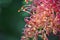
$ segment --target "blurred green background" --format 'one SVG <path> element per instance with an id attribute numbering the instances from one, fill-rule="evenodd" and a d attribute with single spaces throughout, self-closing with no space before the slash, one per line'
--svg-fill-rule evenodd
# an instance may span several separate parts
<path id="1" fill-rule="evenodd" d="M 22 28 L 23 29 L 25 24 L 24 20 L 24 16 L 25 17 L 30 15 L 24 12 L 22 12 L 18 13 L 18 9 L 20 9 L 23 4 L 24 6 L 24 0 L 0 0 L 0 40 L 20 40 L 21 35 L 22 37 L 22 30 L 23 32 Z M 55 36 L 51 34 L 51 36 L 49 36 L 49 40 L 58 40 L 58 37 Z M 39 40 L 40 40 L 40 39 L 39 38 Z"/>

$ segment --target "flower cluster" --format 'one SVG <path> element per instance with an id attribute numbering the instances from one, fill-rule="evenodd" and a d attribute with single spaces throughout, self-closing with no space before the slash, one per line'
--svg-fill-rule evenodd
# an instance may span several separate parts
<path id="1" fill-rule="evenodd" d="M 23 34 L 24 34 L 21 38 L 21 40 L 28 40 L 32 38 L 32 40 L 38 40 L 38 36 L 39 36 L 44 40 L 48 40 L 47 35 L 49 36 L 50 33 L 53 33 L 55 36 L 59 31 L 60 33 L 60 0 L 25 0 L 26 4 L 27 5 L 24 5 L 21 9 L 21 10 L 24 9 L 22 10 L 30 14 L 32 16 L 28 17 L 24 17 L 26 18 L 24 19 L 26 23 Z M 28 3 L 31 2 L 31 4 Z"/>

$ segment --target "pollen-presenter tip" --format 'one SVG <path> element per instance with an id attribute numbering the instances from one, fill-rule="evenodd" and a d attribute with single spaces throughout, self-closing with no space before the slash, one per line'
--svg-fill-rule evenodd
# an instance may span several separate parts
<path id="1" fill-rule="evenodd" d="M 28 3 L 28 0 L 25 0 L 26 3 Z"/>
<path id="2" fill-rule="evenodd" d="M 20 12 L 20 10 L 17 11 Z"/>

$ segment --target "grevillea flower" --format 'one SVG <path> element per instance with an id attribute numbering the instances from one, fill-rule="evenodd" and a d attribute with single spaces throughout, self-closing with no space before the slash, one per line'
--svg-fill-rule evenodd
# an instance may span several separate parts
<path id="1" fill-rule="evenodd" d="M 24 19 L 26 23 L 24 30 L 23 35 L 21 38 L 21 40 L 28 40 L 32 38 L 32 40 L 38 40 L 38 36 L 39 36 L 44 40 L 48 40 L 48 37 L 46 37 L 50 35 L 50 33 L 54 33 L 52 34 L 57 35 L 58 33 L 59 31 L 60 33 L 60 0 L 25 0 L 25 1 L 27 4 L 22 7 L 21 10 L 22 11 L 24 11 L 30 14 L 32 16 L 28 17 L 24 17 L 26 18 Z M 28 3 L 32 2 L 31 3 L 31 4 Z M 18 10 L 18 12 L 19 12 L 19 11 Z M 59 34 L 59 35 L 60 35 L 60 34 Z"/>

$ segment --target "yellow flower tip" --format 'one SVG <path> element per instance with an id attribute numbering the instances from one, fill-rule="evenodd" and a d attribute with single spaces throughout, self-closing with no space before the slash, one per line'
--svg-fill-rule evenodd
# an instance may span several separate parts
<path id="1" fill-rule="evenodd" d="M 29 25 L 27 26 L 30 28 L 33 26 Z"/>
<path id="2" fill-rule="evenodd" d="M 17 11 L 20 12 L 20 10 Z"/>
<path id="3" fill-rule="evenodd" d="M 44 6 L 44 4 L 41 4 L 41 6 Z"/>
<path id="4" fill-rule="evenodd" d="M 25 0 L 26 3 L 28 3 L 28 0 Z"/>
<path id="5" fill-rule="evenodd" d="M 36 30 L 35 26 L 33 29 L 34 30 Z"/>
<path id="6" fill-rule="evenodd" d="M 53 29 L 53 34 L 57 35 L 55 34 L 57 34 L 57 30 Z"/>
<path id="7" fill-rule="evenodd" d="M 26 9 L 23 9 L 23 11 L 26 11 Z"/>
<path id="8" fill-rule="evenodd" d="M 22 38 L 27 38 L 24 36 L 22 36 Z"/>
<path id="9" fill-rule="evenodd" d="M 24 6 L 22 6 L 21 9 L 24 9 Z"/>

